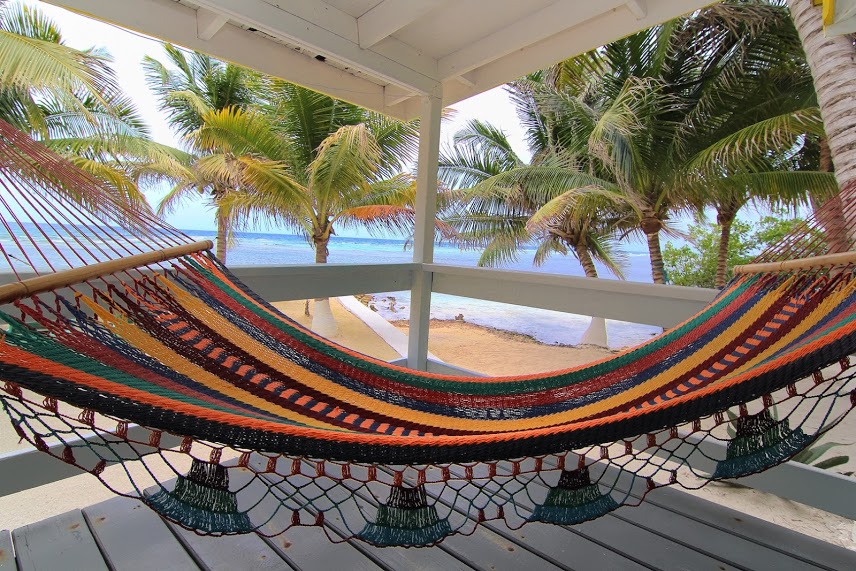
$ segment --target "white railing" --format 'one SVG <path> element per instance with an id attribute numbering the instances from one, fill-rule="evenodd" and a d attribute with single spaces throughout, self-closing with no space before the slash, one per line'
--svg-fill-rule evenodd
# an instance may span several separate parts
<path id="1" fill-rule="evenodd" d="M 237 267 L 232 270 L 262 297 L 274 301 L 409 290 L 417 278 L 430 285 L 433 292 L 668 327 L 677 324 L 706 306 L 715 294 L 715 290 L 580 278 L 566 276 L 428 264 L 330 265 L 305 266 Z M 741 479 L 743 484 L 856 520 L 856 482 L 848 477 L 796 463 L 787 463 L 760 474 Z M 0 454 L 0 497 L 77 475 L 80 471 L 33 449 Z M 712 456 L 723 456 L 724 444 L 703 441 L 702 446 Z M 462 370 L 450 365 L 428 361 L 428 370 L 448 373 Z M 0 285 L 15 280 L 10 274 L 0 274 Z"/>

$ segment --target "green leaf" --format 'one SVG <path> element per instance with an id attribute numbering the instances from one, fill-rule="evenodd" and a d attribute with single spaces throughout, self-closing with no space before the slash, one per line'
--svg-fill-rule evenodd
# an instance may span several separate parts
<path id="1" fill-rule="evenodd" d="M 841 465 L 846 464 L 849 460 L 849 456 L 836 456 L 814 464 L 815 467 L 821 469 L 829 469 Z"/>

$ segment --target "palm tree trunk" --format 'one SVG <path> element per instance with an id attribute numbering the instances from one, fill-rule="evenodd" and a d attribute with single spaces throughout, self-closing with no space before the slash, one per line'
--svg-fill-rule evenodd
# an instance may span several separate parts
<path id="1" fill-rule="evenodd" d="M 721 227 L 717 259 L 717 266 L 715 278 L 715 287 L 720 289 L 725 286 L 728 260 L 728 251 L 731 231 L 734 217 L 726 215 L 720 215 L 719 219 L 719 223 Z"/>
<path id="2" fill-rule="evenodd" d="M 574 249 L 580 263 L 584 271 L 586 277 L 591 278 L 599 278 L 597 270 L 589 251 L 583 244 L 575 244 Z"/>
<path id="3" fill-rule="evenodd" d="M 856 51 L 851 40 L 846 36 L 825 37 L 822 25 L 821 8 L 812 6 L 812 0 L 788 0 L 788 5 L 802 42 L 814 81 L 818 100 L 839 187 L 843 189 L 856 182 L 856 114 L 852 112 L 856 105 Z"/>
<path id="4" fill-rule="evenodd" d="M 580 342 L 581 345 L 594 345 L 602 347 L 608 347 L 608 340 L 606 328 L 605 319 L 597 316 L 592 316 L 589 325 L 582 335 Z M 587 278 L 599 278 L 597 270 L 589 251 L 584 244 L 574 244 L 574 250 Z"/>
<path id="5" fill-rule="evenodd" d="M 664 265 L 659 237 L 659 231 L 646 234 L 650 260 L 652 271 L 652 278 L 654 283 L 661 284 L 665 284 L 665 276 Z"/>
<path id="6" fill-rule="evenodd" d="M 215 253 L 217 258 L 224 264 L 226 263 L 226 258 L 228 246 L 227 244 L 228 228 L 228 221 L 219 207 L 216 210 L 217 233 L 216 244 L 216 249 Z"/>
<path id="7" fill-rule="evenodd" d="M 837 196 L 824 214 L 818 216 L 818 212 L 827 201 L 809 193 L 809 198 L 813 212 L 822 227 L 829 252 L 842 252 L 850 249 L 850 233 L 847 229 L 847 221 L 844 214 L 844 208 Z M 830 148 L 826 137 L 821 137 L 819 141 L 819 171 L 824 172 L 834 172 Z M 800 253 L 800 255 L 816 254 L 821 252 Z"/>
<path id="8" fill-rule="evenodd" d="M 316 298 L 314 301 L 314 310 L 312 318 L 311 329 L 316 333 L 325 337 L 331 337 L 337 333 L 337 325 L 330 306 L 330 302 L 329 298 Z M 328 252 L 329 237 L 321 237 L 313 236 L 313 242 L 315 249 L 315 264 L 327 264 Z"/>

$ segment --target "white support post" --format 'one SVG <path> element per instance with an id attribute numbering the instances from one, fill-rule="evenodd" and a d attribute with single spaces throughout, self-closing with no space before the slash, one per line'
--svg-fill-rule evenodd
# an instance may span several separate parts
<path id="1" fill-rule="evenodd" d="M 421 99 L 420 137 L 417 172 L 417 190 L 415 206 L 416 214 L 414 236 L 413 261 L 419 265 L 414 271 L 411 299 L 407 364 L 410 369 L 427 370 L 428 337 L 432 281 L 432 274 L 424 269 L 423 264 L 433 263 L 434 231 L 435 227 L 437 182 L 442 102 L 442 93 L 434 93 Z"/>

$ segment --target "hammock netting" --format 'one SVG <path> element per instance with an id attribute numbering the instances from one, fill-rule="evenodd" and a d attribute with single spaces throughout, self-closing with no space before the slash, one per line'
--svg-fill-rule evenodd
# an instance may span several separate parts
<path id="1" fill-rule="evenodd" d="M 2 255 L 16 283 L 0 287 L 4 335 L 0 347 L 0 402 L 18 434 L 39 449 L 92 474 L 117 493 L 139 499 L 171 521 L 202 534 L 280 534 L 293 526 L 320 525 L 334 541 L 358 538 L 375 545 L 431 546 L 453 533 L 468 534 L 484 521 L 503 520 L 512 529 L 534 521 L 570 526 L 640 502 L 655 488 L 674 484 L 695 488 L 711 481 L 751 474 L 788 460 L 841 420 L 856 403 L 854 373 L 849 357 L 856 344 L 856 296 L 852 262 L 812 263 L 737 276 L 704 311 L 655 339 L 603 361 L 547 374 L 492 378 L 443 376 L 394 366 L 330 342 L 306 330 L 254 294 L 209 252 L 185 246 L 193 240 L 146 212 L 128 211 L 105 187 L 12 128 L 0 124 L 0 206 L 3 220 Z M 856 200 L 847 196 L 827 201 L 813 222 L 761 257 L 760 263 L 814 257 L 852 250 Z"/>

